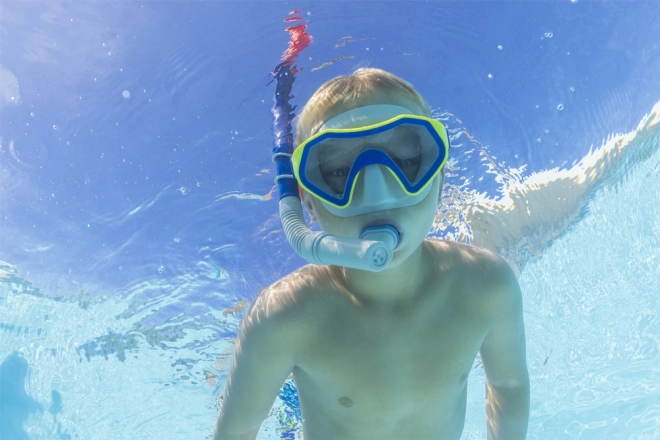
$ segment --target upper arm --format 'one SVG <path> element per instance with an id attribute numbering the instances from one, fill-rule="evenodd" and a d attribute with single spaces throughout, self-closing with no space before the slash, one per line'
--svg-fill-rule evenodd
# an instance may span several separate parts
<path id="1" fill-rule="evenodd" d="M 296 345 L 294 341 L 292 329 L 288 327 L 291 320 L 283 313 L 271 314 L 267 317 L 265 302 L 257 300 L 253 304 L 242 321 L 230 374 L 227 381 L 221 411 L 217 420 L 214 436 L 215 439 L 237 438 L 255 438 L 263 421 L 267 416 L 282 385 L 294 368 L 294 352 L 292 348 Z M 265 290 L 262 295 L 269 293 Z"/>
<path id="2" fill-rule="evenodd" d="M 497 266 L 495 275 L 496 281 L 492 286 L 493 290 L 488 302 L 490 308 L 491 324 L 489 331 L 480 348 L 480 353 L 488 384 L 493 386 L 502 388 L 513 387 L 527 384 L 529 380 L 526 359 L 526 347 L 522 308 L 522 297 L 520 288 L 516 277 L 509 265 L 502 260 Z"/>

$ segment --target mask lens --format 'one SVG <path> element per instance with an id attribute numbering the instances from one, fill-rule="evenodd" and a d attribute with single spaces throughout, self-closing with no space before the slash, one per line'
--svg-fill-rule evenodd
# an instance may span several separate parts
<path id="1" fill-rule="evenodd" d="M 380 130 L 367 135 L 362 135 L 358 132 L 342 133 L 328 133 L 327 137 L 310 148 L 309 155 L 304 167 L 307 180 L 324 192 L 341 199 L 352 189 L 354 179 L 362 167 L 377 163 L 392 168 L 404 185 L 410 187 L 417 185 L 435 163 L 439 154 L 444 153 L 444 146 L 439 145 L 425 126 L 408 123 L 403 123 L 392 128 Z M 372 149 L 382 153 L 368 155 L 376 159 L 371 161 L 357 160 L 361 155 L 373 153 Z M 354 166 L 361 168 L 353 170 Z M 350 176 L 354 177 L 349 181 Z"/>

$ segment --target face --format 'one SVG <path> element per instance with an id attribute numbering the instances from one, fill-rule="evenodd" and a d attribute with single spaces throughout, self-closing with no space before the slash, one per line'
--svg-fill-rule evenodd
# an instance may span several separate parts
<path id="1" fill-rule="evenodd" d="M 444 168 L 431 184 L 431 189 L 425 198 L 415 205 L 362 214 L 349 217 L 338 217 L 329 212 L 321 201 L 305 192 L 301 192 L 302 199 L 308 210 L 324 231 L 340 236 L 350 238 L 358 238 L 362 230 L 367 227 L 382 224 L 392 224 L 399 230 L 401 240 L 394 253 L 394 257 L 390 267 L 405 260 L 409 256 L 419 247 L 428 233 L 435 217 L 441 189 L 444 179 Z M 343 179 L 350 164 L 341 163 L 342 154 L 337 154 L 336 164 L 332 161 L 326 161 L 328 165 L 335 167 L 327 173 L 330 179 Z M 410 109 L 419 115 L 423 115 L 417 104 L 407 99 L 399 98 L 395 102 L 387 101 L 374 102 L 400 105 Z M 413 148 L 393 139 L 384 139 L 379 144 L 380 148 L 389 149 Z M 344 144 L 336 147 L 340 153 L 342 149 L 351 148 L 362 150 L 369 146 Z M 407 173 L 405 166 L 413 167 L 417 164 L 412 159 L 400 164 L 404 173 Z M 407 151 L 397 151 L 399 157 L 403 157 Z M 413 151 L 409 156 L 416 157 Z M 339 182 L 336 187 L 343 187 Z M 342 109 L 339 113 L 350 109 Z M 326 120 L 334 116 L 330 115 Z M 349 156 L 355 157 L 355 153 Z"/>

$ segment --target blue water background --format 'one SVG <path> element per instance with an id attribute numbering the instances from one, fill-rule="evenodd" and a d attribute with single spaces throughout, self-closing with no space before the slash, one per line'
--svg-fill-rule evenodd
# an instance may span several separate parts
<path id="1" fill-rule="evenodd" d="M 176 389 L 152 412 L 146 398 L 133 406 L 135 438 L 154 438 L 144 427 L 182 410 L 195 412 L 172 438 L 210 434 L 227 365 L 216 367 L 216 359 L 230 348 L 241 314 L 222 312 L 255 297 L 260 289 L 305 263 L 290 250 L 280 228 L 276 199 L 263 200 L 273 187 L 271 113 L 273 88 L 269 75 L 288 42 L 284 19 L 297 8 L 314 40 L 297 61 L 300 72 L 293 90 L 299 107 L 326 80 L 368 65 L 389 70 L 413 83 L 437 113 L 452 114 L 452 128 L 467 130 L 504 170 L 526 166 L 524 173 L 571 165 L 613 133 L 631 131 L 660 98 L 660 2 L 596 2 L 580 0 L 552 2 L 118 2 L 6 2 L 0 5 L 0 64 L 17 78 L 20 92 L 2 104 L 0 116 L 0 259 L 13 265 L 13 276 L 2 287 L 2 379 L 26 380 L 26 389 L 18 385 L 3 403 L 21 423 L 2 425 L 12 435 L 76 436 L 110 438 L 125 432 L 113 407 L 88 408 L 80 402 L 102 383 L 124 383 L 113 401 L 120 407 L 126 391 L 146 383 Z M 499 188 L 492 175 L 474 167 L 466 171 L 471 188 L 497 198 Z M 173 397 L 203 401 L 198 409 L 167 407 Z M 74 377 L 88 385 L 77 389 L 70 383 Z M 657 335 L 657 315 L 653 315 L 651 336 Z M 56 374 L 44 370 L 70 363 Z M 552 426 L 570 426 L 570 417 Z M 579 321 L 588 332 L 589 320 Z M 544 315 L 540 323 L 555 319 Z"/>

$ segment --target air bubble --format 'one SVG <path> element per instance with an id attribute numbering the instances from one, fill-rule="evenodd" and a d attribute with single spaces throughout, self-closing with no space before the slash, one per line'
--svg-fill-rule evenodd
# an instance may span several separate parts
<path id="1" fill-rule="evenodd" d="M 503 46 L 501 45 L 499 45 L 497 46 L 498 50 L 502 50 L 503 48 Z"/>
<path id="2" fill-rule="evenodd" d="M 122 93 L 122 96 L 126 99 L 130 98 L 131 94 L 130 93 L 128 90 L 124 90 Z"/>
<path id="3" fill-rule="evenodd" d="M 55 131 L 56 130 L 58 129 L 57 125 L 53 125 L 52 127 Z"/>
<path id="4" fill-rule="evenodd" d="M 163 273 L 165 269 L 164 266 L 160 266 L 158 269 L 158 273 Z"/>
<path id="5" fill-rule="evenodd" d="M 575 89 L 574 87 L 570 87 L 570 89 L 568 89 L 572 92 L 576 90 Z"/>
<path id="6" fill-rule="evenodd" d="M 547 32 L 546 34 L 545 32 L 545 37 L 547 38 L 551 38 L 553 37 L 553 33 L 551 32 Z"/>
<path id="7" fill-rule="evenodd" d="M 541 141 L 541 138 L 537 138 L 537 142 L 540 143 L 541 143 L 542 139 Z"/>
<path id="8" fill-rule="evenodd" d="M 557 107 L 558 110 L 562 111 L 564 109 L 564 105 L 563 104 L 559 104 Z"/>

